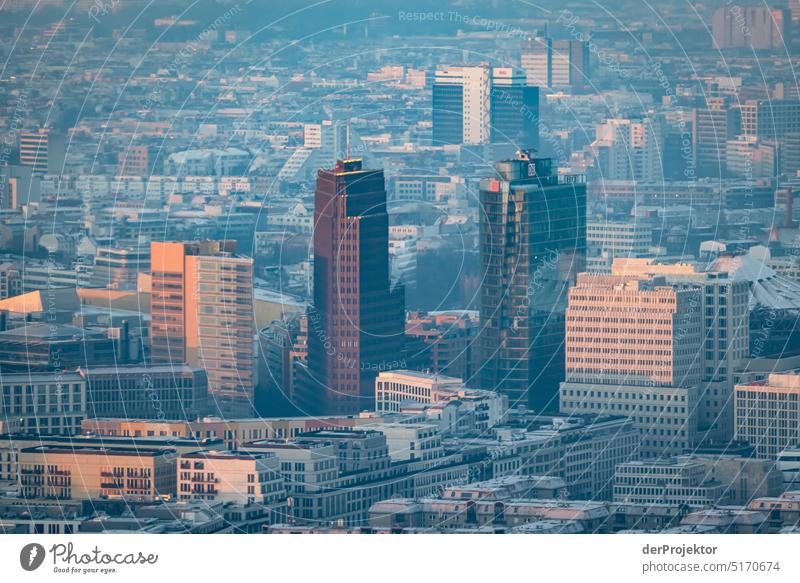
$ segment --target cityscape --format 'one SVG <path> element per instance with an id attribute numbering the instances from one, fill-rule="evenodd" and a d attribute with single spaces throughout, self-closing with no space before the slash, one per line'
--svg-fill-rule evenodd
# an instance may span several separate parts
<path id="1" fill-rule="evenodd" d="M 21 0 L 0 2 L 0 533 L 28 535 L 119 534 L 774 534 L 800 532 L 800 200 L 800 0 L 528 1 L 337 0 Z"/>

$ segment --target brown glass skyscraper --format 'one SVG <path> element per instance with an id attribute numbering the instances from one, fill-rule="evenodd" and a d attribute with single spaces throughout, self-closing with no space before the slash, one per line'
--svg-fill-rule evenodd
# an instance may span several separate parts
<path id="1" fill-rule="evenodd" d="M 344 414 L 374 408 L 374 381 L 379 371 L 401 367 L 404 332 L 404 304 L 402 288 L 391 289 L 389 273 L 388 224 L 383 170 L 363 170 L 361 160 L 343 160 L 333 170 L 320 170 L 317 179 L 314 225 L 314 305 L 309 309 L 308 328 L 308 357 L 310 390 L 317 395 L 321 413 Z"/>
<path id="2" fill-rule="evenodd" d="M 508 393 L 510 406 L 526 405 L 540 412 L 558 410 L 558 384 L 564 380 L 564 348 L 567 293 L 577 274 L 585 269 L 586 223 L 586 190 L 581 177 L 556 175 L 549 158 L 535 159 L 520 151 L 515 158 L 496 163 L 496 177 L 483 179 L 480 185 L 481 217 L 480 221 L 481 289 L 480 343 L 482 358 L 480 378 L 482 387 Z"/>

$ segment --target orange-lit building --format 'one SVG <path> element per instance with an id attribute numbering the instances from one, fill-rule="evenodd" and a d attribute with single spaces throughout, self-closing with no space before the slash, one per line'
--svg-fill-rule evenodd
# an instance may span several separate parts
<path id="1" fill-rule="evenodd" d="M 152 242 L 151 247 L 152 290 L 151 295 L 151 359 L 153 363 L 184 363 L 207 370 L 209 406 L 230 417 L 251 415 L 253 405 L 254 375 L 253 260 L 236 254 L 236 241 L 203 241 L 199 242 Z"/>

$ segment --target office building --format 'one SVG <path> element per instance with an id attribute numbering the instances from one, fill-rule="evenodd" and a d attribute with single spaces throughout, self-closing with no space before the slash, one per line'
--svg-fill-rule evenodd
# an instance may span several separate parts
<path id="1" fill-rule="evenodd" d="M 566 380 L 560 387 L 560 406 L 563 413 L 589 413 L 629 416 L 641 433 L 640 454 L 647 457 L 679 454 L 696 442 L 698 392 L 701 379 L 702 317 L 696 308 L 702 300 L 700 291 L 695 289 L 677 289 L 661 279 L 643 280 L 630 277 L 580 274 L 577 285 L 569 291 L 569 305 L 566 316 Z"/>
<path id="2" fill-rule="evenodd" d="M 494 144 L 508 144 L 515 150 L 522 149 L 536 151 L 539 147 L 539 88 L 528 84 L 524 71 L 509 67 L 493 67 L 491 74 L 490 115 L 490 142 Z"/>
<path id="3" fill-rule="evenodd" d="M 782 49 L 790 43 L 788 32 L 791 24 L 791 19 L 788 9 L 780 7 L 772 7 L 765 5 L 743 5 L 727 4 L 718 8 L 713 13 L 711 30 L 714 49 L 744 49 L 759 50 Z"/>
<path id="4" fill-rule="evenodd" d="M 318 173 L 315 203 L 314 260 L 314 303 L 308 314 L 308 363 L 309 379 L 323 412 L 331 414 L 347 414 L 374 407 L 374 379 L 380 371 L 401 367 L 401 352 L 404 341 L 404 299 L 402 286 L 390 287 L 388 240 L 388 219 L 383 171 L 362 169 L 361 159 L 340 161 L 333 170 L 322 170 Z"/>
<path id="5" fill-rule="evenodd" d="M 629 221 L 601 220 L 587 220 L 586 234 L 587 246 L 587 270 L 593 272 L 610 272 L 612 264 L 615 258 L 630 258 L 645 257 L 649 252 L 652 242 L 653 234 L 651 224 L 643 220 L 635 218 Z"/>
<path id="6" fill-rule="evenodd" d="M 596 138 L 591 147 L 596 158 L 597 171 L 602 180 L 631 180 L 651 182 L 660 182 L 663 177 L 663 133 L 660 121 L 654 118 L 646 118 L 639 120 L 616 118 L 607 120 L 596 126 Z"/>
<path id="7" fill-rule="evenodd" d="M 116 417 L 128 419 L 194 419 L 206 412 L 208 385 L 206 371 L 182 364 L 147 366 L 143 365 L 90 366 L 78 368 L 78 374 L 86 382 L 87 398 L 87 415 L 91 417 Z"/>
<path id="8" fill-rule="evenodd" d="M 461 378 L 467 383 L 476 375 L 479 367 L 478 326 L 476 313 L 454 311 L 429 313 L 410 312 L 406 320 L 406 336 L 422 339 L 430 356 L 431 372 Z"/>
<path id="9" fill-rule="evenodd" d="M 702 358 L 702 380 L 697 413 L 699 428 L 712 439 L 724 442 L 733 437 L 733 391 L 736 373 L 745 365 L 750 355 L 750 317 L 749 304 L 750 290 L 748 282 L 729 269 L 732 265 L 725 261 L 717 261 L 704 271 L 687 263 L 660 264 L 648 259 L 618 259 L 612 266 L 612 274 L 642 277 L 663 277 L 671 285 L 687 289 L 697 289 L 702 295 L 701 304 L 690 306 L 690 310 L 702 318 L 704 334 Z"/>
<path id="10" fill-rule="evenodd" d="M 741 134 L 748 136 L 753 136 L 767 140 L 778 140 L 792 134 L 800 133 L 800 100 L 758 99 L 760 100 L 747 100 L 739 106 L 741 121 Z"/>
<path id="11" fill-rule="evenodd" d="M 757 381 L 747 384 L 736 385 L 734 406 L 735 414 L 735 438 L 747 442 L 754 448 L 756 457 L 775 460 L 782 451 L 800 446 L 800 379 L 800 375 L 793 372 L 770 374 L 767 381 Z"/>
<path id="12" fill-rule="evenodd" d="M 535 37 L 521 51 L 521 67 L 525 71 L 528 83 L 535 86 L 560 89 L 567 88 L 582 88 L 590 86 L 590 64 L 588 43 L 577 40 L 563 40 L 546 37 Z"/>
<path id="13" fill-rule="evenodd" d="M 44 372 L 32 373 L 0 374 L 0 423 L 6 431 L 33 433 L 44 435 L 73 435 L 81 432 L 81 423 L 87 413 L 87 402 L 86 381 L 80 376 L 73 373 L 61 373 Z"/>
<path id="14" fill-rule="evenodd" d="M 33 371 L 55 373 L 66 371 L 91 363 L 95 365 L 113 365 L 116 361 L 117 343 L 106 330 L 82 328 L 70 325 L 33 323 L 24 326 L 0 332 L 0 367 L 4 373 Z"/>
<path id="15" fill-rule="evenodd" d="M 729 503 L 730 494 L 728 485 L 708 475 L 703 465 L 690 459 L 670 460 L 630 461 L 617 466 L 614 478 L 614 502 L 640 504 L 663 504 L 705 507 Z"/>
<path id="16" fill-rule="evenodd" d="M 151 344 L 151 359 L 154 364 L 172 364 L 183 363 L 206 370 L 208 378 L 209 405 L 227 416 L 247 416 L 252 412 L 254 395 L 254 371 L 253 260 L 237 254 L 235 241 L 204 241 L 200 242 L 151 242 L 151 261 L 152 283 L 150 340 Z"/>
<path id="17" fill-rule="evenodd" d="M 481 218 L 479 243 L 482 275 L 480 320 L 482 328 L 479 341 L 483 363 L 480 378 L 481 388 L 500 391 L 508 395 L 511 408 L 523 403 L 539 411 L 557 409 L 558 383 L 564 378 L 563 357 L 564 319 L 568 287 L 585 267 L 586 235 L 586 190 L 580 176 L 556 176 L 550 159 L 533 159 L 521 151 L 515 158 L 496 163 L 496 177 L 482 179 L 480 185 Z"/>
<path id="18" fill-rule="evenodd" d="M 98 247 L 95 254 L 90 282 L 91 287 L 98 287 L 121 290 L 137 290 L 140 273 L 150 273 L 150 246 L 130 246 Z"/>
<path id="19" fill-rule="evenodd" d="M 44 174 L 48 172 L 48 166 L 49 140 L 50 132 L 46 129 L 42 129 L 32 132 L 21 132 L 19 138 L 19 145 L 20 165 L 32 168 L 33 172 L 39 174 Z"/>
<path id="20" fill-rule="evenodd" d="M 434 146 L 458 144 L 475 145 L 488 143 L 490 135 L 490 108 L 491 74 L 489 66 L 463 67 L 446 67 L 436 69 L 432 92 L 432 110 L 433 128 L 432 141 Z"/>
<path id="21" fill-rule="evenodd" d="M 731 98 L 726 96 L 707 96 L 702 105 L 697 106 L 692 109 L 692 148 L 697 176 L 724 177 L 726 170 L 726 141 L 738 135 L 739 125 L 739 110 L 731 106 Z"/>

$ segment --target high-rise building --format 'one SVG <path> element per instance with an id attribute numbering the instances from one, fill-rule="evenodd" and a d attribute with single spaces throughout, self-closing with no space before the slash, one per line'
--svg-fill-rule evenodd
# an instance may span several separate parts
<path id="1" fill-rule="evenodd" d="M 494 67 L 492 71 L 490 105 L 490 141 L 494 144 L 510 144 L 515 149 L 524 149 L 537 150 L 539 146 L 538 114 L 539 110 L 539 88 L 528 84 L 524 71 L 509 67 Z"/>
<path id="2" fill-rule="evenodd" d="M 202 241 L 198 242 L 151 242 L 152 293 L 151 298 L 151 359 L 153 363 L 184 363 L 207 370 L 209 406 L 230 417 L 251 415 L 253 406 L 254 381 L 253 259 L 236 254 L 236 241 Z"/>
<path id="3" fill-rule="evenodd" d="M 768 140 L 774 140 L 782 138 L 789 134 L 794 134 L 800 132 L 800 100 L 780 100 L 760 99 L 758 100 L 748 100 L 739 106 L 741 118 L 741 131 L 742 135 L 754 136 Z"/>
<path id="4" fill-rule="evenodd" d="M 749 300 L 750 294 L 748 282 L 724 270 L 700 271 L 692 264 L 659 264 L 649 259 L 617 259 L 612 266 L 612 274 L 645 277 L 663 276 L 670 285 L 682 288 L 699 290 L 702 294 L 701 304 L 691 306 L 692 311 L 702 315 L 704 322 L 704 349 L 702 353 L 702 382 L 698 407 L 698 423 L 700 430 L 708 432 L 710 438 L 724 442 L 730 440 L 733 434 L 733 392 L 735 375 L 745 364 L 749 356 L 749 339 L 750 327 Z"/>
<path id="5" fill-rule="evenodd" d="M 705 99 L 703 104 L 692 109 L 693 152 L 695 157 L 696 171 L 700 176 L 720 177 L 725 175 L 726 161 L 726 141 L 737 135 L 739 122 L 738 109 L 731 107 L 730 98 L 726 96 L 710 96 Z"/>
<path id="6" fill-rule="evenodd" d="M 521 52 L 521 66 L 526 72 L 528 84 L 551 88 L 564 88 L 568 87 L 579 88 L 589 86 L 589 76 L 590 72 L 588 43 L 584 41 L 572 40 L 559 40 L 546 37 L 535 37 Z"/>
<path id="7" fill-rule="evenodd" d="M 616 118 L 607 120 L 603 123 L 596 126 L 596 140 L 591 145 L 597 159 L 598 170 L 603 180 L 634 180 L 650 182 L 661 182 L 663 175 L 662 159 L 663 145 L 663 135 L 661 125 L 658 120 L 651 118 L 635 120 Z"/>
<path id="8" fill-rule="evenodd" d="M 432 91 L 433 145 L 461 144 L 474 145 L 490 143 L 513 145 L 514 149 L 534 149 L 538 147 L 539 88 L 529 84 L 523 71 L 510 67 L 490 67 L 484 65 L 472 67 L 442 67 L 436 70 Z"/>
<path id="9" fill-rule="evenodd" d="M 678 289 L 657 278 L 650 280 L 627 276 L 611 276 L 585 273 L 579 275 L 577 285 L 569 291 L 569 306 L 566 316 L 566 380 L 560 387 L 560 408 L 563 413 L 591 413 L 629 416 L 642 435 L 639 454 L 648 457 L 679 454 L 696 442 L 698 392 L 701 379 L 702 317 L 697 307 L 701 305 L 701 292 L 696 289 Z"/>
<path id="10" fill-rule="evenodd" d="M 374 380 L 379 371 L 403 368 L 401 353 L 404 341 L 404 302 L 402 286 L 391 287 L 388 236 L 388 220 L 383 170 L 363 170 L 361 159 L 339 161 L 332 170 L 319 170 L 315 198 L 314 263 L 314 304 L 308 315 L 308 381 L 319 396 L 319 406 L 325 412 L 333 414 L 351 413 L 374 408 Z"/>
<path id="11" fill-rule="evenodd" d="M 712 35 L 714 47 L 718 49 L 734 49 L 738 48 L 761 49 L 781 49 L 791 43 L 788 34 L 791 21 L 790 13 L 786 8 L 763 5 L 735 5 L 726 2 L 726 5 L 716 9 L 712 18 Z"/>
<path id="12" fill-rule="evenodd" d="M 474 145 L 486 143 L 489 138 L 491 76 L 489 66 L 463 67 L 445 67 L 436 69 L 432 92 L 433 145 L 467 144 Z"/>
<path id="13" fill-rule="evenodd" d="M 554 173 L 551 159 L 536 159 L 521 151 L 515 158 L 496 163 L 496 177 L 482 179 L 480 185 L 481 220 L 479 241 L 482 273 L 480 346 L 483 361 L 480 376 L 483 388 L 501 391 L 508 395 L 510 405 L 526 404 L 540 411 L 557 409 L 558 383 L 564 378 L 564 320 L 568 287 L 585 267 L 586 233 L 586 190 L 581 176 L 559 176 Z"/>
<path id="14" fill-rule="evenodd" d="M 20 133 L 19 146 L 20 164 L 23 166 L 31 167 L 35 173 L 44 174 L 48 172 L 48 152 L 49 132 L 46 128 L 33 132 L 24 132 Z"/>

